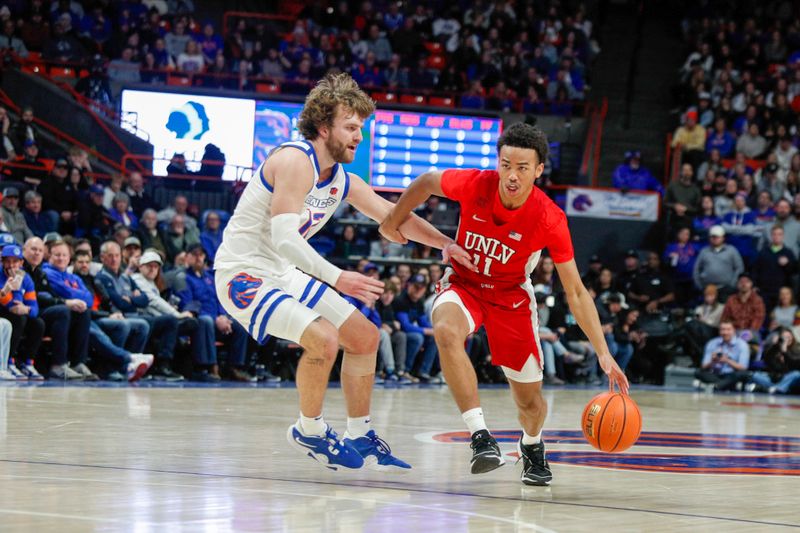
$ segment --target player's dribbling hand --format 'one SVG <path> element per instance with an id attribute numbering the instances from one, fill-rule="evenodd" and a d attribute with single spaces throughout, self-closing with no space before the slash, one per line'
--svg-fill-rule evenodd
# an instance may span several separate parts
<path id="1" fill-rule="evenodd" d="M 603 356 L 598 356 L 598 361 L 602 369 L 608 377 L 609 381 L 609 388 L 613 393 L 615 384 L 619 387 L 620 392 L 627 395 L 629 390 L 629 383 L 624 373 L 610 354 Z"/>
<path id="2" fill-rule="evenodd" d="M 388 240 L 395 243 L 406 244 L 408 241 L 399 230 L 398 225 L 393 219 L 391 212 L 379 226 L 379 233 Z"/>
<path id="3" fill-rule="evenodd" d="M 353 271 L 343 271 L 336 282 L 335 289 L 340 292 L 353 297 L 367 304 L 373 303 L 383 294 L 384 286 L 383 282 Z"/>
<path id="4" fill-rule="evenodd" d="M 455 243 L 451 243 L 442 249 L 442 255 L 444 263 L 449 263 L 452 261 L 456 262 L 468 269 L 474 272 L 478 272 L 478 268 L 472 261 L 472 256 L 459 245 Z"/>

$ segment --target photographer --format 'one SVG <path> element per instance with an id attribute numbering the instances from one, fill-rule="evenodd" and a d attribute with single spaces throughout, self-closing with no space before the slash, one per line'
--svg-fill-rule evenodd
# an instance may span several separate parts
<path id="1" fill-rule="evenodd" d="M 749 347 L 745 341 L 737 337 L 733 323 L 728 320 L 721 320 L 719 330 L 720 336 L 709 341 L 706 345 L 701 368 L 695 372 L 696 381 L 695 385 L 699 386 L 701 382 L 707 384 L 708 388 L 719 391 L 726 390 L 732 390 L 739 383 L 746 382 L 749 378 L 748 368 L 750 356 Z"/>

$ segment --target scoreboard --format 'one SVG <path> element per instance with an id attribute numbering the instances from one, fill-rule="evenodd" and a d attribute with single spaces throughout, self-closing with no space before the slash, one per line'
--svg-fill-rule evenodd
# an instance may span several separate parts
<path id="1" fill-rule="evenodd" d="M 378 110 L 372 119 L 370 141 L 370 185 L 381 190 L 401 190 L 406 188 L 416 176 L 430 170 L 442 170 L 450 168 L 494 168 L 496 164 L 496 142 L 502 127 L 501 120 L 496 118 L 442 114 L 417 113 L 401 111 Z"/>

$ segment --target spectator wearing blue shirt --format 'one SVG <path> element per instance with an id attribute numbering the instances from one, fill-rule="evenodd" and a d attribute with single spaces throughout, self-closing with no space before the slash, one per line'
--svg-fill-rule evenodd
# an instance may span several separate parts
<path id="1" fill-rule="evenodd" d="M 2 271 L 0 271 L 0 318 L 4 318 L 12 324 L 12 332 L 9 355 L 9 370 L 20 379 L 27 379 L 23 372 L 28 365 L 33 366 L 33 357 L 38 353 L 45 327 L 44 321 L 38 317 L 38 305 L 33 280 L 23 269 L 23 254 L 21 248 L 17 245 L 7 245 L 2 250 Z M 16 365 L 16 360 L 27 361 L 20 370 Z"/>
<path id="2" fill-rule="evenodd" d="M 42 211 L 42 196 L 37 192 L 32 190 L 26 192 L 24 196 L 24 209 L 22 210 L 27 226 L 36 237 L 43 238 L 47 233 L 56 232 L 58 229 L 58 214 L 52 211 Z"/>
<path id="3" fill-rule="evenodd" d="M 207 346 L 216 351 L 215 343 L 218 338 L 227 345 L 227 356 L 228 374 L 234 381 L 255 382 L 256 378 L 245 369 L 249 334 L 243 327 L 228 316 L 218 299 L 214 282 L 214 274 L 206 265 L 206 254 L 202 244 L 196 243 L 188 248 L 186 256 L 186 287 L 177 293 L 180 300 L 180 311 L 191 311 L 199 320 L 214 324 L 216 331 L 214 338 L 207 339 Z M 204 326 L 200 331 L 208 331 L 214 334 L 214 328 Z"/>
<path id="4" fill-rule="evenodd" d="M 206 65 L 212 65 L 214 62 L 218 52 L 223 50 L 223 42 L 220 36 L 215 34 L 214 25 L 208 21 L 203 25 L 203 32 L 201 36 L 196 37 L 196 40 L 202 53 Z"/>
<path id="5" fill-rule="evenodd" d="M 661 184 L 646 167 L 641 166 L 641 153 L 638 151 L 628 151 L 625 155 L 625 162 L 617 167 L 613 174 L 613 187 L 624 190 L 653 191 L 663 194 L 664 190 Z"/>
<path id="6" fill-rule="evenodd" d="M 750 357 L 750 349 L 746 342 L 736 336 L 736 331 L 731 321 L 722 320 L 719 329 L 720 336 L 709 341 L 705 347 L 701 368 L 696 370 L 695 376 L 698 381 L 707 384 L 714 390 L 720 391 L 733 389 L 737 383 L 742 383 L 749 379 L 748 369 Z"/>
<path id="7" fill-rule="evenodd" d="M 409 371 L 413 369 L 418 353 L 422 352 L 422 358 L 417 374 L 420 379 L 425 382 L 431 381 L 430 373 L 438 354 L 431 322 L 424 309 L 425 294 L 427 289 L 427 281 L 424 275 L 416 274 L 410 278 L 407 287 L 395 300 L 393 304 L 395 315 L 407 337 L 407 356 L 406 367 Z"/>
<path id="8" fill-rule="evenodd" d="M 715 214 L 715 207 L 713 197 L 708 195 L 704 195 L 701 200 L 701 206 L 700 213 L 693 218 L 692 225 L 693 232 L 697 235 L 699 239 L 704 240 L 708 239 L 708 233 L 711 227 L 721 224 L 722 219 Z"/>
<path id="9" fill-rule="evenodd" d="M 705 151 L 710 154 L 714 149 L 718 150 L 720 154 L 723 158 L 729 158 L 733 156 L 736 142 L 733 136 L 726 128 L 726 123 L 724 118 L 718 118 L 714 123 L 714 129 L 707 139 Z"/>
<path id="10" fill-rule="evenodd" d="M 733 209 L 724 216 L 722 225 L 725 230 L 728 243 L 736 248 L 739 252 L 746 264 L 751 264 L 757 255 L 756 244 L 762 232 L 761 226 L 756 225 L 756 219 L 755 215 L 746 204 L 747 196 L 745 192 L 738 192 L 734 198 L 734 204 Z"/>
<path id="11" fill-rule="evenodd" d="M 667 245 L 663 254 L 664 263 L 668 265 L 671 270 L 674 284 L 676 301 L 681 305 L 685 305 L 689 303 L 695 293 L 693 278 L 694 265 L 702 247 L 699 243 L 691 241 L 691 229 L 684 227 L 677 231 L 675 241 Z"/>

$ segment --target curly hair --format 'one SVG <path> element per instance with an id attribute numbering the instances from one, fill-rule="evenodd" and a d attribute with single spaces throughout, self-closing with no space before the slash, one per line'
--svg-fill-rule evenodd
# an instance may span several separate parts
<path id="1" fill-rule="evenodd" d="M 353 112 L 363 119 L 368 118 L 375 111 L 375 102 L 363 91 L 359 87 L 349 74 L 345 73 L 327 74 L 311 91 L 308 95 L 298 121 L 298 129 L 305 139 L 314 140 L 318 137 L 320 128 L 324 126 L 332 127 L 337 107 L 340 103 L 343 108 Z"/>
<path id="2" fill-rule="evenodd" d="M 538 157 L 539 163 L 544 163 L 547 159 L 549 155 L 549 146 L 546 134 L 539 128 L 526 123 L 515 123 L 506 129 L 500 136 L 497 141 L 497 150 L 498 156 L 503 146 L 517 147 L 525 149 L 532 149 L 536 151 Z"/>

